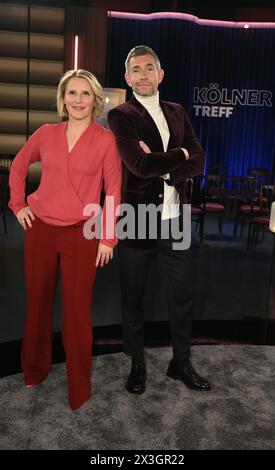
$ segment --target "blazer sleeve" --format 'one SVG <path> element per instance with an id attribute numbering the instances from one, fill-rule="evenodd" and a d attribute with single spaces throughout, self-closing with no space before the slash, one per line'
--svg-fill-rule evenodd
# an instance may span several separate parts
<path id="1" fill-rule="evenodd" d="M 184 110 L 184 136 L 183 147 L 187 149 L 189 154 L 189 159 L 182 162 L 182 163 L 177 169 L 170 172 L 170 180 L 165 181 L 170 185 L 174 185 L 182 182 L 187 178 L 193 177 L 202 174 L 204 169 L 204 163 L 205 159 L 204 154 L 204 150 L 199 142 L 192 126 L 186 112 Z"/>
<path id="2" fill-rule="evenodd" d="M 157 177 L 175 170 L 180 167 L 185 158 L 183 151 L 179 148 L 167 150 L 166 152 L 153 152 L 147 155 L 140 147 L 139 142 L 141 139 L 135 127 L 134 118 L 121 110 L 114 107 L 108 114 L 108 120 L 110 128 L 115 135 L 118 148 L 121 158 L 126 167 L 136 176 L 143 178 Z"/>

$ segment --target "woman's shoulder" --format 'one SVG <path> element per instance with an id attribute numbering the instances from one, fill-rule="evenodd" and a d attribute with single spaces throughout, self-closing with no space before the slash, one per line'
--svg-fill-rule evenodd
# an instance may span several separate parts
<path id="1" fill-rule="evenodd" d="M 107 128 L 102 126 L 102 125 L 98 123 L 94 123 L 96 124 L 97 132 L 100 137 L 100 138 L 104 138 L 107 142 L 113 142 L 114 140 L 114 135 L 111 130 Z"/>
<path id="2" fill-rule="evenodd" d="M 40 138 L 40 137 L 52 135 L 50 134 L 55 133 L 65 124 L 62 121 L 57 123 L 52 124 L 48 124 L 46 123 L 42 125 L 33 132 L 32 137 Z"/>
<path id="3" fill-rule="evenodd" d="M 46 123 L 39 127 L 38 130 L 38 131 L 46 133 L 56 132 L 57 131 L 64 126 L 64 122 L 62 121 L 55 123 Z"/>

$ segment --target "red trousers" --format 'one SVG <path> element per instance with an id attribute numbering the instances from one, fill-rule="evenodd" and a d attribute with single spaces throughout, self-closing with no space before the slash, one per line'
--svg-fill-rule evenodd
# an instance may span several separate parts
<path id="1" fill-rule="evenodd" d="M 76 409 L 91 397 L 91 385 L 90 376 L 92 364 L 92 335 L 91 306 L 92 292 L 96 271 L 95 262 L 98 244 L 96 239 L 88 240 L 83 237 L 83 224 L 73 226 L 61 227 L 48 225 L 37 218 L 32 222 L 33 227 L 27 229 L 25 240 L 25 273 L 27 297 L 27 316 L 21 357 L 23 370 L 26 384 L 37 384 L 43 381 L 47 376 L 51 367 L 52 337 L 52 314 L 59 267 L 61 268 L 62 286 L 62 338 L 66 356 L 66 361 L 69 405 L 72 409 Z"/>

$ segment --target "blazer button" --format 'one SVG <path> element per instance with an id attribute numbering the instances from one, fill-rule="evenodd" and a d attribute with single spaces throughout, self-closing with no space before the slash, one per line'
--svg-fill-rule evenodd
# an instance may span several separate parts
<path id="1" fill-rule="evenodd" d="M 159 198 L 163 198 L 163 194 L 159 194 Z"/>

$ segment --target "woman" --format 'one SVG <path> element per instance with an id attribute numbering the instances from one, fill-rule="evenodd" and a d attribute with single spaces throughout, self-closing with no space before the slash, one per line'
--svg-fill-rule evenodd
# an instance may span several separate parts
<path id="1" fill-rule="evenodd" d="M 103 209 L 103 228 L 101 240 L 84 238 L 83 226 L 88 217 L 84 209 L 87 204 L 99 204 L 103 181 L 106 195 L 114 197 L 114 210 L 120 202 L 121 182 L 121 164 L 112 133 L 95 122 L 94 118 L 99 117 L 103 109 L 103 90 L 94 75 L 84 70 L 73 70 L 65 73 L 59 84 L 57 94 L 57 107 L 60 117 L 67 119 L 57 124 L 43 125 L 32 135 L 13 161 L 10 176 L 11 199 L 9 205 L 25 231 L 25 271 L 27 298 L 27 316 L 21 357 L 26 387 L 34 386 L 45 380 L 51 367 L 51 330 L 52 310 L 59 266 L 61 271 L 63 296 L 62 317 L 62 336 L 66 357 L 69 405 L 73 409 L 77 409 L 91 397 L 90 375 L 92 362 L 91 294 L 97 266 L 102 266 L 112 259 L 116 237 L 110 238 L 105 237 L 107 220 L 105 205 Z M 42 171 L 40 185 L 35 192 L 29 195 L 25 204 L 25 181 L 29 165 L 41 159 Z"/>

